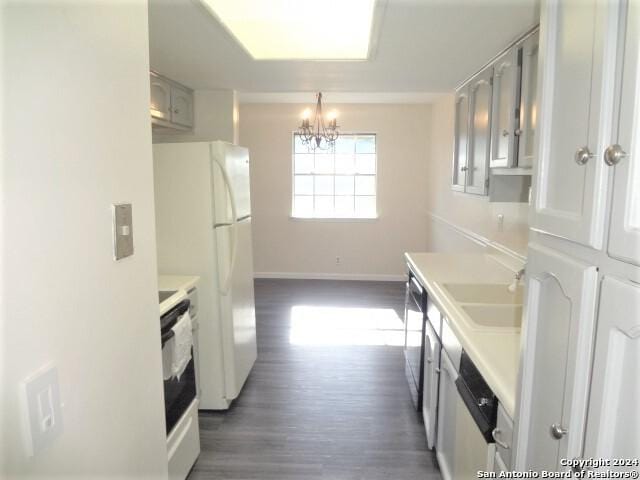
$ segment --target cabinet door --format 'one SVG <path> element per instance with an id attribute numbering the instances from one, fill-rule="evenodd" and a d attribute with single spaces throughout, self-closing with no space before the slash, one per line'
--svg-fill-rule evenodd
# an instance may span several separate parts
<path id="1" fill-rule="evenodd" d="M 538 125 L 538 146 L 532 228 L 596 248 L 602 247 L 605 200 L 606 196 L 606 177 L 602 163 L 593 158 L 598 149 L 602 92 L 611 90 L 612 85 L 603 83 L 603 70 L 605 37 L 615 37 L 615 32 L 606 33 L 607 8 L 614 8 L 615 3 L 602 0 L 547 0 L 542 3 L 540 37 L 540 115 Z"/>
<path id="2" fill-rule="evenodd" d="M 424 368 L 425 375 L 424 377 L 422 409 L 427 441 L 427 445 L 430 450 L 435 447 L 436 428 L 436 417 L 438 398 L 438 385 L 440 366 L 440 342 L 429 320 L 426 322 L 425 337 Z"/>
<path id="3" fill-rule="evenodd" d="M 169 121 L 171 117 L 171 88 L 169 83 L 153 74 L 150 74 L 150 98 L 151 102 L 150 109 L 152 117 Z"/>
<path id="4" fill-rule="evenodd" d="M 632 0 L 628 5 L 625 41 L 623 55 L 620 55 L 622 75 L 617 110 L 619 120 L 616 133 L 609 150 L 613 154 L 618 148 L 621 155 L 618 163 L 607 168 L 614 168 L 614 187 L 608 250 L 609 256 L 640 266 L 640 90 L 640 3 Z M 609 155 L 609 161 L 616 160 L 615 156 Z"/>
<path id="5" fill-rule="evenodd" d="M 493 64 L 493 80 L 491 120 L 491 148 L 490 167 L 511 167 L 516 165 L 516 137 L 515 133 L 517 125 L 516 111 L 518 108 L 520 77 L 519 54 L 520 48 L 516 46 L 512 48 L 504 54 Z"/>
<path id="6" fill-rule="evenodd" d="M 454 154 L 452 170 L 452 189 L 458 191 L 464 191 L 466 182 L 469 117 L 469 102 L 468 89 L 465 87 L 457 91 L 455 97 L 455 115 L 454 138 Z"/>
<path id="7" fill-rule="evenodd" d="M 171 92 L 171 122 L 184 126 L 189 127 L 193 125 L 193 94 L 189 91 L 172 85 Z"/>
<path id="8" fill-rule="evenodd" d="M 640 364 L 640 286 L 617 278 L 605 276 L 602 285 L 594 360 L 593 374 L 584 458 L 633 459 L 640 457 L 640 380 L 638 368 Z M 632 465 L 622 465 L 612 468 L 606 466 L 606 470 L 623 471 L 637 471 L 639 467 Z"/>
<path id="9" fill-rule="evenodd" d="M 597 268 L 583 263 L 544 247 L 530 244 L 527 267 L 528 287 L 524 337 L 525 338 L 517 444 L 516 470 L 526 469 L 558 471 L 562 469 L 558 461 L 563 458 L 578 456 L 581 452 L 585 419 L 597 281 Z"/>
<path id="10" fill-rule="evenodd" d="M 458 413 L 457 404 L 459 402 L 457 389 L 455 383 L 458 375 L 451 361 L 444 350 L 441 354 L 441 372 L 439 384 L 438 419 L 437 427 L 436 454 L 441 473 L 444 480 L 453 480 L 456 478 L 454 470 L 454 464 L 456 456 L 456 426 L 458 422 L 457 417 Z"/>
<path id="11" fill-rule="evenodd" d="M 492 88 L 491 82 L 492 74 L 492 67 L 486 69 L 471 80 L 469 87 L 469 142 L 465 192 L 483 195 L 487 193 L 490 144 L 490 119 Z"/>
<path id="12" fill-rule="evenodd" d="M 523 41 L 521 55 L 521 88 L 520 101 L 518 137 L 518 145 L 517 166 L 525 168 L 532 167 L 534 158 L 535 146 L 537 139 L 536 134 L 538 63 L 539 39 L 539 35 L 537 31 Z"/>

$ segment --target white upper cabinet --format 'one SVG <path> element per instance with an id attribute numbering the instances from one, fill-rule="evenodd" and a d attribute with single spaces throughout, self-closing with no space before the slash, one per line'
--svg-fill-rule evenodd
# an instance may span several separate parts
<path id="1" fill-rule="evenodd" d="M 458 191 L 464 191 L 466 182 L 467 159 L 469 116 L 469 103 L 468 88 L 464 86 L 456 92 L 455 99 L 454 154 L 452 172 L 452 189 Z"/>
<path id="2" fill-rule="evenodd" d="M 171 90 L 171 96 L 172 122 L 188 127 L 193 126 L 193 94 L 188 90 L 175 86 L 173 86 Z"/>
<path id="3" fill-rule="evenodd" d="M 491 148 L 490 167 L 511 167 L 516 165 L 517 121 L 516 113 L 519 107 L 518 103 L 520 84 L 519 46 L 514 46 L 501 56 L 493 65 L 493 87 L 491 121 Z"/>
<path id="4" fill-rule="evenodd" d="M 530 469 L 556 471 L 565 469 L 560 465 L 561 458 L 572 458 L 581 455 L 586 414 L 591 350 L 597 288 L 597 268 L 542 246 L 530 244 L 527 266 L 527 315 L 525 320 L 523 360 L 517 441 L 518 448 L 515 469 L 520 471 Z"/>
<path id="5" fill-rule="evenodd" d="M 488 185 L 488 175 L 490 144 L 490 134 L 492 87 L 492 74 L 493 68 L 489 67 L 478 74 L 469 82 L 469 140 L 467 162 L 465 192 L 483 195 L 487 193 Z"/>
<path id="6" fill-rule="evenodd" d="M 161 127 L 172 128 L 178 130 L 189 130 L 193 125 L 194 101 L 193 92 L 189 89 L 178 84 L 154 72 L 150 72 L 150 110 L 152 125 Z"/>
<path id="7" fill-rule="evenodd" d="M 520 55 L 521 61 L 521 87 L 519 113 L 519 125 L 516 132 L 518 135 L 518 142 L 517 167 L 532 168 L 535 153 L 537 117 L 537 90 L 539 39 L 539 33 L 536 32 L 523 41 Z"/>
<path id="8" fill-rule="evenodd" d="M 614 277 L 605 276 L 602 285 L 594 360 L 592 384 L 585 444 L 584 458 L 637 459 L 640 455 L 640 394 L 638 372 L 640 359 L 640 286 Z M 638 465 L 622 465 L 611 468 L 607 466 L 601 470 L 626 471 L 624 472 L 638 471 Z"/>
<path id="9" fill-rule="evenodd" d="M 158 76 L 152 73 L 150 76 L 150 98 L 151 102 L 150 109 L 152 117 L 168 121 L 171 117 L 171 86 L 169 82 Z"/>
<path id="10" fill-rule="evenodd" d="M 614 170 L 614 186 L 608 249 L 609 256 L 640 266 L 640 60 L 640 5 L 638 1 L 630 1 L 628 7 L 624 47 L 619 48 L 619 58 L 620 62 L 618 71 L 622 72 L 621 81 L 618 87 L 621 93 L 617 99 L 615 111 L 619 120 L 613 127 L 612 139 L 604 150 L 602 159 L 610 170 Z"/>
<path id="11" fill-rule="evenodd" d="M 541 10 L 540 51 L 538 142 L 537 166 L 534 182 L 534 205 L 531 228 L 596 248 L 601 248 L 604 227 L 603 223 L 606 200 L 606 171 L 597 154 L 600 147 L 600 111 L 604 91 L 608 96 L 613 86 L 612 76 L 604 66 L 605 43 L 615 40 L 616 32 L 606 29 L 609 10 L 614 8 L 615 2 L 608 3 L 604 0 L 550 0 L 543 2 Z M 606 83 L 602 73 L 607 70 Z"/>

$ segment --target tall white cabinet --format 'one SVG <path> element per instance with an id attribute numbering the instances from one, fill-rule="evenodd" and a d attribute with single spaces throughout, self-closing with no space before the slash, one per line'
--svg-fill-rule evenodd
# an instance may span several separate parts
<path id="1" fill-rule="evenodd" d="M 532 232 L 527 271 L 527 294 L 517 426 L 516 469 L 567 470 L 560 459 L 640 457 L 640 215 L 640 75 L 640 0 L 545 0 L 541 9 L 538 135 L 532 213 Z M 615 466 L 614 470 L 637 471 L 638 465 Z"/>

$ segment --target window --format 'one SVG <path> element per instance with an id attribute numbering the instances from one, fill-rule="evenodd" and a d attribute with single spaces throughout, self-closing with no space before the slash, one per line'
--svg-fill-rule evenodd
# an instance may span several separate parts
<path id="1" fill-rule="evenodd" d="M 335 141 L 335 148 L 328 150 L 314 149 L 304 144 L 299 134 L 294 134 L 293 161 L 293 216 L 300 218 L 373 218 L 377 217 L 376 198 L 376 136 L 372 134 L 343 134 Z"/>

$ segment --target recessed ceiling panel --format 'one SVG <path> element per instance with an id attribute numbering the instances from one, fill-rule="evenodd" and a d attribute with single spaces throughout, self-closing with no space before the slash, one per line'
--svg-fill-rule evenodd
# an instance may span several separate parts
<path id="1" fill-rule="evenodd" d="M 368 55 L 375 0 L 201 0 L 227 28 L 255 60 L 366 60 Z"/>

